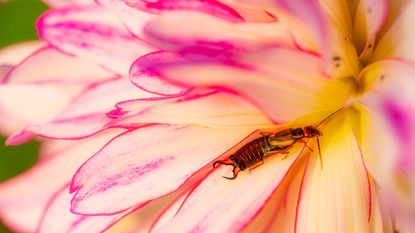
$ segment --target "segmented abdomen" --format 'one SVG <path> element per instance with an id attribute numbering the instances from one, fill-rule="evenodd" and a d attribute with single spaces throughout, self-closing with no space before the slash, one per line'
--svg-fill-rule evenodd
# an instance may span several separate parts
<path id="1" fill-rule="evenodd" d="M 269 136 L 263 136 L 252 141 L 242 147 L 234 154 L 229 157 L 242 171 L 262 161 L 266 152 L 278 150 L 286 148 L 282 148 L 274 145 L 269 144 Z"/>

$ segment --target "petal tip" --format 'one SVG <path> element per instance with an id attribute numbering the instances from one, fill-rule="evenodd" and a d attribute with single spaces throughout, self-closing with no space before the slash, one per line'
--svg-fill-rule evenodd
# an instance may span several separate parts
<path id="1" fill-rule="evenodd" d="M 29 141 L 35 137 L 35 134 L 25 129 L 20 129 L 22 130 L 19 130 L 14 133 L 6 139 L 5 144 L 7 146 L 12 146 L 19 145 L 25 143 Z"/>

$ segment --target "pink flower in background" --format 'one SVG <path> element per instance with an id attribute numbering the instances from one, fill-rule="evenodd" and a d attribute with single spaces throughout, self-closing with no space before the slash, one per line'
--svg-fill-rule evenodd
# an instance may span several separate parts
<path id="1" fill-rule="evenodd" d="M 0 60 L 1 89 L 0 96 L 1 126 L 13 122 L 14 126 L 6 131 L 18 130 L 6 140 L 9 145 L 24 143 L 36 136 L 46 139 L 39 163 L 24 174 L 0 185 L 0 215 L 6 224 L 20 232 L 100 232 L 106 230 L 117 232 L 300 232 L 414 232 L 414 139 L 415 125 L 411 117 L 415 111 L 414 80 L 412 75 L 415 71 L 411 43 L 414 32 L 410 30 L 415 6 L 412 2 L 364 1 L 347 2 L 319 1 L 210 1 L 188 0 L 131 1 L 93 0 L 87 1 L 47 1 L 53 7 L 38 20 L 37 26 L 42 48 L 30 47 L 33 52 L 20 62 Z M 320 139 L 323 168 L 320 164 L 315 138 L 307 141 L 310 151 L 301 143 L 296 144 L 285 159 L 278 155 L 266 159 L 264 164 L 251 171 L 244 171 L 232 182 L 221 177 L 231 175 L 231 168 L 224 165 L 212 170 L 211 162 L 227 157 L 264 131 L 272 131 L 317 124 L 339 108 L 343 108 L 320 127 L 323 134 Z"/>

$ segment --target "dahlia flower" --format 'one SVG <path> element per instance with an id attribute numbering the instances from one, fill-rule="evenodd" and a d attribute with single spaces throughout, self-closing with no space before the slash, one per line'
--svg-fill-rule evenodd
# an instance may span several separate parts
<path id="1" fill-rule="evenodd" d="M 414 87 L 415 53 L 411 46 L 415 33 L 411 28 L 415 11 L 415 1 L 360 1 L 216 0 L 95 0 L 60 1 L 48 0 L 52 8 L 37 21 L 38 34 L 43 45 L 18 63 L 1 63 L 0 110 L 3 114 L 1 124 L 13 122 L 15 131 L 7 140 L 8 145 L 23 143 L 37 136 L 45 140 L 40 162 L 25 173 L 0 185 L 0 215 L 5 223 L 17 231 L 26 232 L 148 232 L 411 232 L 415 232 L 415 185 L 414 181 L 415 123 L 412 117 L 415 107 Z M 315 137 L 296 143 L 287 152 L 267 157 L 262 165 L 240 172 L 235 180 L 222 179 L 233 173 L 230 166 L 211 167 L 214 161 L 227 158 L 244 145 L 266 133 L 307 126 L 317 127 L 322 133 L 318 145 Z"/>

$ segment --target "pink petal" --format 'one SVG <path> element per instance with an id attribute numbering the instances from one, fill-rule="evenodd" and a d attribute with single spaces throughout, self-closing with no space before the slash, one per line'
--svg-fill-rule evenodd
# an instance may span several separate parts
<path id="1" fill-rule="evenodd" d="M 307 25 L 310 27 L 310 30 L 314 35 L 320 46 L 320 51 L 324 54 L 328 53 L 327 48 L 328 41 L 327 26 L 322 11 L 321 6 L 318 0 L 300 0 L 296 1 L 286 0 L 275 0 L 276 5 L 283 10 L 292 15 L 300 19 Z"/>
<path id="2" fill-rule="evenodd" d="M 324 136 L 320 138 L 322 161 L 319 161 L 318 152 L 312 153 L 306 169 L 306 173 L 302 182 L 301 192 L 298 203 L 297 211 L 295 232 L 369 232 L 371 215 L 371 188 L 368 175 L 359 147 L 348 122 L 344 117 L 335 117 L 323 128 Z M 319 163 L 323 162 L 323 167 Z"/>
<path id="3" fill-rule="evenodd" d="M 29 42 L 24 42 L 12 45 L 1 49 L 0 52 L 0 64 L 7 64 L 14 65 L 18 63 L 35 51 L 40 48 L 44 46 L 44 43 L 39 41 L 27 41 Z"/>
<path id="4" fill-rule="evenodd" d="M 41 218 L 42 213 L 50 199 L 56 190 L 60 189 L 64 184 L 69 182 L 76 169 L 108 140 L 121 132 L 120 130 L 112 130 L 97 135 L 88 139 L 74 143 L 68 144 L 66 146 L 54 151 L 55 155 L 44 155 L 45 159 L 39 162 L 33 167 L 24 173 L 10 180 L 0 184 L 0 214 L 8 226 L 14 226 L 13 229 L 18 229 L 19 232 L 34 232 Z"/>
<path id="5" fill-rule="evenodd" d="M 88 84 L 97 81 L 107 79 L 114 75 L 105 70 L 97 64 L 89 60 L 80 58 L 76 58 L 63 53 L 51 47 L 44 47 L 35 51 L 18 64 L 8 75 L 7 79 L 9 83 L 61 83 Z"/>
<path id="6" fill-rule="evenodd" d="M 120 117 L 127 113 L 133 114 L 136 113 L 140 113 L 146 110 L 155 105 L 157 105 L 167 103 L 174 101 L 178 99 L 178 97 L 167 97 L 163 96 L 161 97 L 152 97 L 148 98 L 134 99 L 118 102 L 115 106 L 116 108 L 107 113 L 108 116 L 115 119 Z"/>
<path id="7" fill-rule="evenodd" d="M 155 228 L 156 229 L 160 228 L 163 225 L 167 223 L 172 220 L 179 209 L 180 209 L 183 204 L 183 203 L 186 199 L 188 194 L 187 192 L 187 195 L 182 195 L 177 198 L 172 202 L 169 205 L 166 209 L 164 209 L 162 213 L 157 217 L 156 221 L 152 224 L 150 228 L 150 232 L 153 232 Z"/>
<path id="8" fill-rule="evenodd" d="M 146 24 L 157 17 L 157 15 L 137 9 L 133 7 L 125 1 L 115 0 L 96 0 L 97 3 L 119 18 L 128 29 L 132 33 L 138 37 L 143 39 L 143 29 Z"/>
<path id="9" fill-rule="evenodd" d="M 92 233 L 105 231 L 122 218 L 132 212 L 132 209 L 114 215 L 92 216 L 77 215 L 70 212 L 70 201 L 72 197 L 68 191 L 68 186 L 65 186 L 64 188 L 57 192 L 48 204 L 47 208 L 38 229 L 38 232 L 47 233 L 66 232 L 77 233 L 75 232 L 84 233 Z"/>
<path id="10" fill-rule="evenodd" d="M 183 62 L 184 61 L 173 62 L 167 65 L 165 62 L 153 63 L 153 68 L 163 77 L 175 84 L 190 87 L 212 87 L 235 92 L 253 103 L 276 122 L 284 122 L 317 111 L 326 111 L 330 109 L 338 109 L 349 96 L 354 84 L 345 80 L 327 80 L 315 64 L 319 64 L 319 57 L 289 49 L 278 48 L 245 57 L 238 58 L 242 61 L 236 62 L 232 61 L 228 62 L 214 61 L 208 59 Z M 144 61 L 139 59 L 133 66 L 140 66 Z M 270 61 L 261 63 L 257 62 L 259 57 L 262 57 L 261 61 Z M 336 92 L 337 98 L 330 98 Z"/>
<path id="11" fill-rule="evenodd" d="M 152 98 L 156 96 L 156 95 L 143 91 L 134 87 L 128 79 L 124 78 L 118 78 L 98 83 L 89 87 L 86 91 L 77 96 L 73 101 L 65 110 L 59 117 L 60 119 L 85 115 L 101 112 L 106 112 L 114 107 L 114 104 L 121 101 L 139 98 Z"/>
<path id="12" fill-rule="evenodd" d="M 0 85 L 0 108 L 1 116 L 0 123 L 5 127 L 7 132 L 14 131 L 29 124 L 38 124 L 50 120 L 63 110 L 63 109 L 80 90 L 82 86 L 75 85 L 49 84 L 16 84 Z"/>
<path id="13" fill-rule="evenodd" d="M 62 7 L 66 6 L 81 5 L 87 5 L 94 4 L 94 0 L 42 0 L 43 2 L 52 7 Z"/>
<path id="14" fill-rule="evenodd" d="M 255 3 L 251 4 L 247 4 L 241 1 L 237 0 L 220 0 L 218 1 L 222 3 L 233 9 L 242 17 L 244 21 L 249 22 L 274 22 L 279 20 L 274 16 L 265 10 L 264 11 L 264 7 L 259 4 Z"/>
<path id="15" fill-rule="evenodd" d="M 382 149 L 383 159 L 390 161 L 384 164 L 390 169 L 382 168 L 383 172 L 377 175 L 387 174 L 385 171 L 393 172 L 393 166 L 398 166 L 404 170 L 411 171 L 415 166 L 415 146 L 413 142 L 415 139 L 415 122 L 412 117 L 415 112 L 415 104 L 413 100 L 415 96 L 412 88 L 415 84 L 415 80 L 412 75 L 415 71 L 415 67 L 410 63 L 406 63 L 399 60 L 385 60 L 371 65 L 362 71 L 362 77 L 367 77 L 360 81 L 373 90 L 362 98 L 362 102 L 366 105 L 374 123 L 368 123 L 367 127 L 370 134 L 375 134 L 381 130 L 383 133 L 377 138 L 382 137 L 384 141 L 389 141 L 388 146 L 389 149 Z M 382 129 L 373 125 L 382 123 Z M 383 178 L 377 182 L 387 181 L 388 179 Z M 370 144 L 373 145 L 374 141 L 370 140 Z"/>
<path id="16" fill-rule="evenodd" d="M 242 21 L 241 16 L 234 10 L 228 6 L 219 2 L 215 0 L 161 0 L 152 2 L 140 0 L 122 0 L 125 4 L 136 9 L 157 14 L 164 12 L 162 11 L 183 10 L 191 10 L 198 11 L 212 15 L 221 18 L 232 21 Z"/>
<path id="17" fill-rule="evenodd" d="M 290 46 L 294 46 L 292 39 L 285 25 L 277 22 L 269 23 L 233 23 L 208 15 L 196 12 L 173 12 L 164 14 L 148 24 L 145 28 L 145 39 L 158 47 L 168 50 L 176 50 L 192 54 L 195 53 L 203 53 L 208 55 L 225 56 L 243 50 L 255 50 L 269 46 L 271 44 L 280 44 Z M 175 28 L 175 30 L 168 30 L 171 28 Z"/>
<path id="18" fill-rule="evenodd" d="M 415 203 L 414 195 L 415 191 L 414 179 L 415 175 L 415 147 L 414 143 L 415 137 L 415 122 L 413 118 L 415 107 L 413 100 L 415 96 L 412 88 L 415 84 L 413 74 L 415 71 L 413 64 L 391 59 L 375 63 L 367 67 L 362 74 L 366 84 L 373 90 L 362 98 L 365 108 L 362 112 L 366 114 L 366 117 L 362 118 L 362 128 L 365 133 L 362 138 L 362 141 L 366 146 L 362 148 L 369 171 L 373 174 L 373 178 L 382 189 L 383 200 L 389 208 L 388 210 L 399 220 L 398 228 L 407 229 L 415 229 L 415 225 L 412 220 L 414 215 Z M 380 142 L 383 147 L 378 147 Z"/>
<path id="19" fill-rule="evenodd" d="M 296 0 L 298 1 L 284 0 L 242 0 L 241 2 L 247 3 L 253 5 L 259 5 L 264 9 L 271 14 L 275 15 L 284 23 L 288 25 L 292 28 L 294 28 L 291 33 L 293 33 L 299 45 L 304 49 L 319 53 L 326 54 L 329 52 L 327 45 L 329 44 L 328 31 L 328 26 L 320 2 L 317 0 Z M 311 43 L 306 43 L 305 47 L 303 40 L 311 41 Z M 298 27 L 302 29 L 298 30 L 297 31 Z"/>
<path id="20" fill-rule="evenodd" d="M 385 58 L 403 58 L 407 59 L 411 61 L 415 61 L 415 51 L 413 48 L 413 42 L 415 39 L 415 34 L 413 30 L 408 30 L 408 28 L 412 28 L 415 15 L 415 3 L 411 1 L 405 2 L 397 2 L 394 7 L 393 4 L 390 6 L 395 8 L 396 14 L 391 16 L 393 20 L 389 23 L 392 25 L 388 27 L 386 31 L 381 38 L 377 38 L 379 41 L 375 48 L 373 56 L 371 60 L 374 61 L 378 61 Z M 377 6 L 378 4 L 374 4 Z"/>
<path id="21" fill-rule="evenodd" d="M 40 37 L 54 46 L 68 53 L 96 60 L 105 67 L 120 74 L 127 74 L 130 65 L 136 58 L 153 50 L 142 41 L 131 35 L 117 19 L 100 7 L 74 7 L 72 8 L 64 8 L 49 11 L 40 18 L 37 24 Z"/>
<path id="22" fill-rule="evenodd" d="M 255 219 L 249 224 L 245 230 L 245 232 L 294 232 L 296 207 L 302 180 L 304 175 L 305 166 L 309 156 L 301 156 L 292 167 L 276 191 L 272 195 L 270 199 Z M 303 154 L 309 149 L 304 149 Z"/>
<path id="23" fill-rule="evenodd" d="M 153 63 L 165 62 L 167 63 L 177 61 L 179 57 L 173 53 L 160 51 L 151 53 L 140 58 L 135 62 L 141 61 L 145 62 L 140 62 L 140 66 L 132 66 L 130 69 L 130 78 L 132 83 L 143 90 L 152 93 L 165 96 L 180 96 L 185 94 L 190 89 L 171 84 L 160 78 L 156 71 L 152 67 Z"/>
<path id="24" fill-rule="evenodd" d="M 359 4 L 356 10 L 354 22 L 354 32 L 355 44 L 358 51 L 366 53 L 371 53 L 373 49 L 376 37 L 378 33 L 383 26 L 389 14 L 389 1 L 385 0 L 364 0 L 359 2 Z"/>
<path id="25" fill-rule="evenodd" d="M 87 137 L 107 128 L 107 124 L 111 122 L 111 118 L 107 117 L 106 112 L 116 103 L 122 100 L 140 97 L 154 96 L 153 95 L 135 88 L 127 79 L 122 78 L 118 78 L 99 83 L 92 86 L 76 98 L 73 99 L 71 104 L 66 107 L 59 116 L 52 121 L 42 124 L 32 125 L 25 128 L 24 132 L 19 131 L 8 139 L 8 143 L 13 144 L 24 142 L 20 139 L 28 133 L 32 135 L 33 133 L 43 137 L 59 139 L 78 139 Z"/>
<path id="26" fill-rule="evenodd" d="M 75 117 L 67 119 L 62 119 L 56 120 L 40 125 L 34 125 L 26 127 L 24 131 L 34 133 L 45 138 L 60 139 L 81 139 L 92 135 L 104 129 L 104 126 L 112 120 L 107 117 L 105 113 L 96 113 L 98 114 L 84 115 L 79 117 Z M 13 141 L 15 135 L 13 135 L 7 140 Z"/>
<path id="27" fill-rule="evenodd" d="M 13 66 L 8 64 L 0 64 L 0 84 L 3 83 L 5 83 L 7 81 L 5 77 L 6 77 L 7 73 L 11 70 L 12 70 Z"/>
<path id="28" fill-rule="evenodd" d="M 134 116 L 125 118 L 114 122 L 115 125 L 122 125 L 150 123 L 183 124 L 187 124 L 210 127 L 211 128 L 238 128 L 242 127 L 249 128 L 262 128 L 275 127 L 267 118 L 266 116 L 252 105 L 239 97 L 228 93 L 220 92 L 203 96 L 188 98 L 169 99 L 162 101 L 152 101 L 159 103 L 155 103 L 147 109 Z M 133 103 L 130 103 L 130 106 L 126 106 L 120 111 L 128 111 L 128 107 L 132 107 Z M 138 106 L 145 107 L 147 103 L 142 101 L 140 106 L 137 102 Z"/>
<path id="29" fill-rule="evenodd" d="M 255 169 L 251 172 L 247 171 L 241 172 L 237 179 L 232 181 L 222 178 L 222 176 L 229 175 L 231 168 L 223 166 L 211 172 L 190 194 L 172 220 L 167 223 L 163 226 L 155 230 L 155 232 L 164 232 L 168 231 L 175 232 L 240 232 L 249 223 L 253 220 L 273 193 L 279 186 L 281 182 L 286 176 L 292 165 L 301 153 L 303 146 L 299 145 L 292 150 L 291 154 L 287 159 L 283 159 L 276 157 L 269 158 L 263 165 Z"/>
<path id="30" fill-rule="evenodd" d="M 133 130 L 115 138 L 79 169 L 73 179 L 71 186 L 71 191 L 77 191 L 72 202 L 72 211 L 77 213 L 104 214 L 119 212 L 129 208 L 134 205 L 139 205 L 169 193 L 180 187 L 190 176 L 248 135 L 253 130 L 243 129 L 221 130 L 188 126 L 156 125 Z M 206 143 L 214 138 L 215 143 Z"/>

